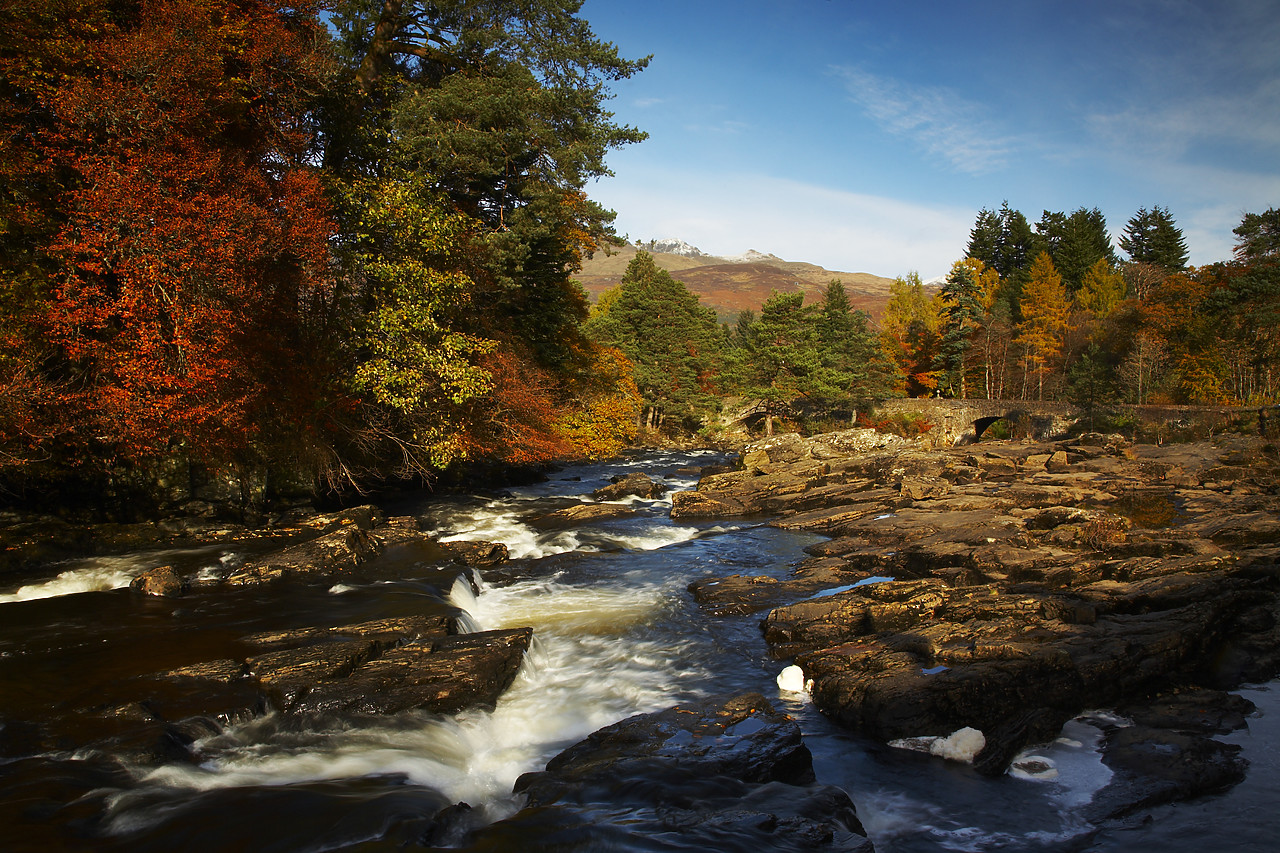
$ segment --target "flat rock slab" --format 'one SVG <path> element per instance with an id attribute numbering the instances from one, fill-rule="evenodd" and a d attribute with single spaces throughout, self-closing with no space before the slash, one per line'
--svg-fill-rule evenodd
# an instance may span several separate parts
<path id="1" fill-rule="evenodd" d="M 398 646 L 360 664 L 347 673 L 316 681 L 291 704 L 292 712 L 343 711 L 366 714 L 392 714 L 415 709 L 450 715 L 471 707 L 492 708 L 515 678 L 532 638 L 532 628 L 517 628 L 451 636 L 429 642 L 416 642 Z"/>
<path id="2" fill-rule="evenodd" d="M 266 650 L 298 647 L 340 639 L 362 639 L 378 641 L 388 646 L 404 642 L 443 637 L 459 632 L 457 617 L 449 614 L 425 614 L 413 616 L 381 619 L 362 623 L 328 627 L 308 627 L 276 632 L 264 632 L 246 636 L 242 641 Z"/>
<path id="3" fill-rule="evenodd" d="M 871 577 L 868 572 L 815 569 L 799 577 L 781 580 L 768 576 L 751 576 L 735 575 L 697 580 L 687 587 L 705 613 L 715 616 L 743 615 L 809 598 L 852 586 Z"/>
<path id="4" fill-rule="evenodd" d="M 635 510 L 621 504 L 604 503 L 600 504 L 583 504 L 562 509 L 530 520 L 531 525 L 543 530 L 566 529 L 597 522 L 629 517 L 636 514 Z"/>
<path id="5" fill-rule="evenodd" d="M 314 539 L 288 547 L 263 558 L 247 562 L 228 577 L 227 583 L 236 586 L 272 582 L 288 579 L 311 580 L 351 573 L 381 552 L 382 545 L 371 531 L 351 522 Z"/>

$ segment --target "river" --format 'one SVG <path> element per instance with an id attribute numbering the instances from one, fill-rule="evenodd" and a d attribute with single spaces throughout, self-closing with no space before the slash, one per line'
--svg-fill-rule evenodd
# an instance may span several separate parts
<path id="1" fill-rule="evenodd" d="M 640 470 L 679 490 L 696 484 L 689 467 L 719 461 L 711 454 L 665 453 L 563 469 L 543 483 L 482 495 L 442 498 L 425 493 L 396 499 L 388 514 L 413 514 L 438 537 L 504 541 L 514 557 L 508 565 L 475 578 L 480 594 L 456 566 L 425 562 L 387 567 L 386 579 L 356 584 L 259 589 L 214 588 L 178 599 L 147 599 L 124 588 L 139 572 L 168 562 L 220 578 L 253 553 L 253 542 L 73 561 L 0 584 L 0 846 L 7 850 L 68 849 L 170 851 L 397 849 L 396 833 L 453 802 L 468 802 L 487 829 L 476 836 L 477 849 L 549 849 L 524 827 L 518 844 L 501 832 L 502 822 L 522 807 L 511 791 L 516 778 L 603 725 L 702 696 L 759 691 L 797 719 L 813 752 L 818 781 L 846 789 L 879 853 L 945 850 L 1264 850 L 1280 839 L 1275 783 L 1280 780 L 1280 691 L 1261 685 L 1241 691 L 1263 709 L 1246 730 L 1223 738 L 1241 744 L 1252 765 L 1248 780 L 1225 794 L 1157 809 L 1153 818 L 1100 828 L 1083 821 L 1079 810 L 1110 775 L 1097 754 L 1098 729 L 1079 721 L 1068 724 L 1059 741 L 1038 752 L 1055 768 L 1039 778 L 983 778 L 966 765 L 874 743 L 828 723 L 801 694 L 780 693 L 775 680 L 786 663 L 769 659 L 755 617 L 707 618 L 685 589 L 693 579 L 738 573 L 782 577 L 816 538 L 751 523 L 672 524 L 669 499 L 632 501 L 635 516 L 572 531 L 538 532 L 526 519 L 583 501 L 613 476 Z M 200 763 L 141 761 L 135 743 L 94 728 L 117 707 L 126 716 L 140 679 L 184 663 L 245 654 L 244 637 L 258 631 L 344 623 L 433 611 L 459 613 L 473 630 L 533 625 L 536 639 L 518 679 L 492 712 L 469 711 L 450 718 L 411 713 L 376 719 L 247 715 L 197 741 Z M 26 730 L 42 720 L 67 742 L 66 749 L 22 750 Z"/>

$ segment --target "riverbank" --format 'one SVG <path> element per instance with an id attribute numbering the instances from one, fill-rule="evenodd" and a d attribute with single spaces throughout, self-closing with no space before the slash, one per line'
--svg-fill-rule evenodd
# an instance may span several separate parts
<path id="1" fill-rule="evenodd" d="M 1145 805 L 1223 789 L 1245 776 L 1234 749 L 1210 738 L 1242 726 L 1249 709 L 1224 690 L 1274 677 L 1280 670 L 1280 489 L 1275 448 L 1255 437 L 1229 435 L 1210 442 L 1165 446 L 1131 445 L 1120 436 L 1091 435 L 1056 443 L 998 442 L 928 451 L 865 430 L 805 438 L 789 435 L 747 446 L 742 471 L 703 478 L 695 492 L 674 496 L 674 519 L 766 517 L 778 527 L 827 535 L 787 580 L 737 575 L 697 580 L 690 589 L 710 616 L 762 612 L 762 628 L 773 656 L 797 664 L 817 707 L 840 724 L 884 741 L 942 753 L 950 748 L 944 739 L 961 730 L 979 731 L 965 755 L 982 773 L 1039 772 L 1045 765 L 1019 757 L 1023 749 L 1056 739 L 1065 722 L 1092 708 L 1107 707 L 1151 723 L 1147 729 L 1106 727 L 1107 760 L 1130 774 L 1127 793 L 1114 786 L 1095 808 L 1112 817 Z M 1158 766 L 1156 755 L 1176 755 L 1184 770 Z"/>

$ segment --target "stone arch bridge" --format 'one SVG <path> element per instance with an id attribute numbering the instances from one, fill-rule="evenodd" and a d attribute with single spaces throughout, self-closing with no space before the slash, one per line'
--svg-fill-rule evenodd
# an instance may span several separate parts
<path id="1" fill-rule="evenodd" d="M 963 444 L 978 441 L 986 429 L 998 420 L 1005 420 L 1013 427 L 1036 439 L 1045 439 L 1062 434 L 1074 423 L 1079 411 L 1069 403 L 1008 400 L 922 398 L 902 398 L 885 401 L 876 407 L 876 414 L 881 417 L 891 414 L 912 414 L 920 416 L 933 425 L 931 433 L 946 444 Z"/>

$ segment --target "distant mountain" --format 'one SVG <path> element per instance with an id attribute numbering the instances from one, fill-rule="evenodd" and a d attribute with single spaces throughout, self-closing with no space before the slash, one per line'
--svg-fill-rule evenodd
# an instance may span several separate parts
<path id="1" fill-rule="evenodd" d="M 653 240 L 643 243 L 637 243 L 637 247 L 654 254 L 671 254 L 694 258 L 709 257 L 698 248 L 676 238 L 667 238 L 660 240 Z"/>
<path id="2" fill-rule="evenodd" d="M 817 301 L 832 279 L 840 279 L 853 307 L 867 311 L 874 317 L 879 317 L 888 301 L 891 279 L 871 274 L 831 271 L 814 264 L 785 261 L 774 255 L 752 250 L 734 257 L 709 256 L 682 240 L 671 238 L 628 245 L 596 253 L 576 276 L 593 300 L 606 290 L 619 284 L 627 266 L 639 250 L 650 252 L 658 266 L 670 272 L 700 298 L 702 304 L 713 308 L 721 320 L 731 322 L 745 309 L 757 311 L 774 291 L 785 293 L 804 291 L 807 301 Z"/>

